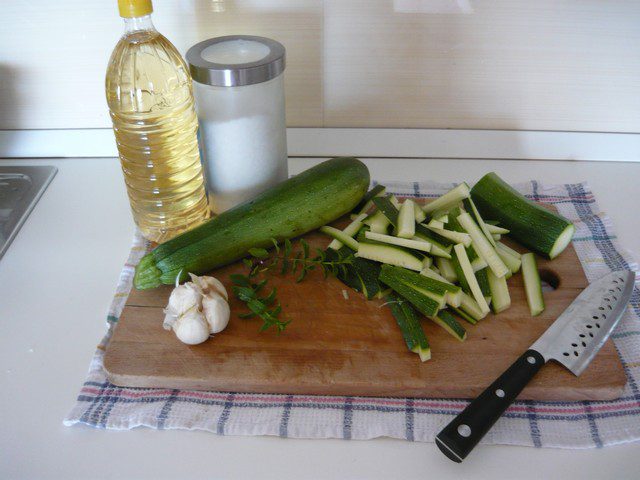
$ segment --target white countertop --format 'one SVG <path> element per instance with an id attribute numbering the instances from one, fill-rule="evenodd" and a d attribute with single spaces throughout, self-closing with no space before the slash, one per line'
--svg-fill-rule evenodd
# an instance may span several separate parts
<path id="1" fill-rule="evenodd" d="M 640 469 L 640 444 L 577 451 L 498 446 L 479 447 L 462 465 L 451 463 L 431 444 L 382 439 L 370 441 L 300 440 L 260 437 L 219 437 L 211 433 L 141 429 L 125 432 L 104 431 L 85 427 L 64 428 L 61 421 L 74 403 L 95 348 L 105 331 L 105 317 L 122 264 L 127 256 L 133 229 L 119 165 L 116 159 L 96 158 L 88 159 L 18 160 L 0 161 L 1 165 L 49 164 L 59 167 L 59 172 L 0 263 L 0 364 L 0 478 L 277 478 L 281 480 L 309 478 L 492 478 L 636 478 Z M 474 181 L 488 171 L 495 170 L 508 181 L 515 182 L 536 178 L 546 183 L 589 181 L 603 209 L 611 215 L 623 246 L 640 256 L 640 228 L 633 207 L 640 204 L 640 163 L 539 161 L 434 160 L 366 159 L 373 178 L 387 180 Z M 291 159 L 290 170 L 295 174 L 318 159 Z"/>

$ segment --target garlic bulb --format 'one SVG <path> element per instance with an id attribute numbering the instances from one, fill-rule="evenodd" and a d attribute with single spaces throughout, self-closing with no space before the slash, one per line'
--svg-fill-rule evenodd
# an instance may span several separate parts
<path id="1" fill-rule="evenodd" d="M 228 295 L 226 290 L 223 284 L 217 278 L 209 276 L 203 276 L 199 277 L 193 274 L 189 273 L 191 279 L 193 283 L 197 285 L 204 294 L 208 294 L 212 291 L 217 293 L 224 297 L 225 301 L 228 301 Z"/>
<path id="2" fill-rule="evenodd" d="M 214 293 L 202 298 L 202 310 L 209 324 L 210 330 L 212 334 L 218 333 L 225 329 L 229 321 L 230 315 L 230 309 L 226 300 L 220 295 Z"/>
<path id="3" fill-rule="evenodd" d="M 227 292 L 223 284 L 217 278 L 205 276 L 199 277 L 189 273 L 192 281 L 175 287 L 170 296 L 165 312 L 163 327 L 168 330 L 173 329 L 176 335 L 182 342 L 193 345 L 204 342 L 210 335 L 221 332 L 228 325 L 230 314 Z"/>
<path id="4" fill-rule="evenodd" d="M 177 338 L 185 344 L 194 345 L 201 343 L 207 340 L 210 334 L 210 328 L 202 313 L 194 309 L 187 312 L 178 318 L 173 327 Z"/>
<path id="5" fill-rule="evenodd" d="M 165 319 L 163 323 L 163 327 L 168 330 L 172 328 L 177 319 L 191 309 L 195 307 L 199 308 L 201 303 L 201 294 L 199 289 L 193 283 L 184 283 L 186 284 L 176 286 L 170 295 L 168 304 L 165 310 Z"/>

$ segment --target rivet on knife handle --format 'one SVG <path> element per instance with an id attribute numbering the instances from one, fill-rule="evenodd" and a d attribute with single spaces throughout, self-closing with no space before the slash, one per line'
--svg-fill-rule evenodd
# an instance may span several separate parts
<path id="1" fill-rule="evenodd" d="M 507 408 L 513 402 L 523 389 L 545 363 L 544 359 L 541 354 L 534 350 L 528 350 L 509 367 L 505 372 L 474 400 L 451 422 L 436 436 L 436 443 L 442 452 L 453 461 L 461 462 L 472 450 L 490 429 Z"/>

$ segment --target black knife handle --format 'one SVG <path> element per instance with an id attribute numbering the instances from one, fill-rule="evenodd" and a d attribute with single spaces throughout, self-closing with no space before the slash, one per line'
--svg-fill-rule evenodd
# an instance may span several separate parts
<path id="1" fill-rule="evenodd" d="M 456 462 L 461 462 L 472 450 L 490 429 L 507 408 L 513 402 L 523 389 L 545 363 L 543 356 L 535 350 L 528 350 L 511 365 L 507 370 L 473 401 L 436 436 L 436 443 L 440 449 L 447 457 Z"/>

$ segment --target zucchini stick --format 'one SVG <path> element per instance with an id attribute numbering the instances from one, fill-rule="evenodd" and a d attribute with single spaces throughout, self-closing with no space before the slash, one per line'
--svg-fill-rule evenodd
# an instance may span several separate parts
<path id="1" fill-rule="evenodd" d="M 534 253 L 527 253 L 522 255 L 521 259 L 522 263 L 522 272 L 524 283 L 525 292 L 531 315 L 536 316 L 540 314 L 545 308 L 544 299 L 543 299 L 541 282 Z"/>
<path id="2" fill-rule="evenodd" d="M 489 242 L 478 226 L 467 212 L 462 212 L 457 219 L 460 224 L 472 238 L 473 245 L 478 255 L 483 258 L 497 277 L 503 277 L 510 271 L 498 255 L 493 247 Z"/>
<path id="3" fill-rule="evenodd" d="M 428 203 L 423 208 L 424 213 L 430 213 L 445 208 L 449 206 L 453 206 L 462 200 L 469 197 L 470 193 L 469 186 L 465 183 L 461 183 L 446 193 L 434 200 Z"/>
<path id="4" fill-rule="evenodd" d="M 407 198 L 400 208 L 398 216 L 398 225 L 397 223 L 398 232 L 397 236 L 401 238 L 412 239 L 415 234 L 415 203 L 411 200 Z"/>
<path id="5" fill-rule="evenodd" d="M 464 245 L 460 244 L 454 245 L 454 251 L 470 290 L 482 313 L 489 313 L 489 307 L 476 278 L 466 253 Z"/>
<path id="6" fill-rule="evenodd" d="M 402 334 L 408 349 L 412 352 L 418 354 L 422 362 L 428 361 L 431 357 L 430 347 L 428 341 L 418 317 L 418 313 L 410 303 L 395 293 L 391 293 L 386 297 L 386 301 L 389 306 Z"/>
<path id="7" fill-rule="evenodd" d="M 367 213 L 362 213 L 355 218 L 342 232 L 345 235 L 349 237 L 354 237 L 363 225 L 363 220 L 367 217 Z M 334 240 L 327 247 L 335 250 L 339 250 L 344 244 L 333 236 Z"/>

